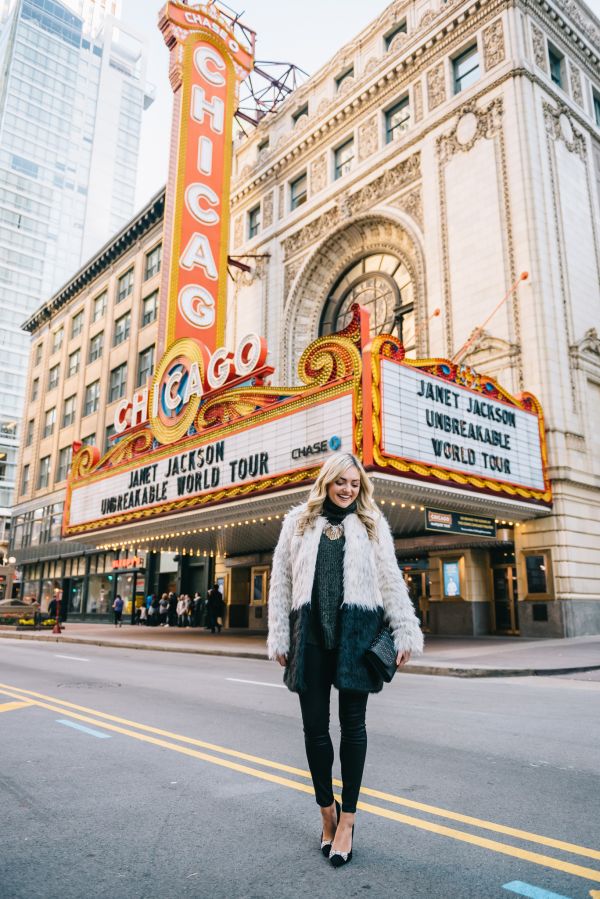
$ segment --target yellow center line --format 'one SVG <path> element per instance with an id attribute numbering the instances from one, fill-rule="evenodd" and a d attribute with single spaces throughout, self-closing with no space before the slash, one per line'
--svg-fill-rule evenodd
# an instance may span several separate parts
<path id="1" fill-rule="evenodd" d="M 34 703 L 28 700 L 29 701 L 19 701 L 4 703 L 0 704 L 0 713 L 7 712 L 27 707 L 34 705 Z"/>
<path id="2" fill-rule="evenodd" d="M 195 758 L 305 793 L 313 794 L 313 786 L 223 759 L 138 731 L 142 730 L 171 737 L 189 743 L 288 772 L 308 776 L 304 771 L 215 745 L 136 723 L 62 700 L 0 684 L 0 692 L 8 696 L 19 698 L 13 691 L 42 698 L 31 702 L 36 705 L 115 732 Z M 600 883 L 600 871 L 574 864 L 492 840 L 360 801 L 357 807 L 374 815 L 514 857 Z M 466 821 L 480 827 L 485 823 L 489 828 L 513 835 L 522 835 L 525 840 L 542 842 L 560 848 L 582 855 L 589 854 L 593 857 L 599 855 L 596 851 L 518 830 L 496 825 L 474 818 L 440 810 L 444 816 Z M 381 792 L 364 788 L 364 794 L 430 811 L 435 808 Z M 138 728 L 134 731 L 109 721 L 115 721 Z M 81 714 L 67 709 L 75 709 L 95 715 Z"/>

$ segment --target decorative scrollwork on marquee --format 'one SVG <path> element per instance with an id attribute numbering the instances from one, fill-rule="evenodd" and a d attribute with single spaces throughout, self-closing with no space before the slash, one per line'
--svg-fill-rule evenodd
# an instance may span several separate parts
<path id="1" fill-rule="evenodd" d="M 100 451 L 96 446 L 82 445 L 73 457 L 70 475 L 70 480 L 78 480 L 85 477 L 89 474 L 97 467 L 100 460 Z"/>

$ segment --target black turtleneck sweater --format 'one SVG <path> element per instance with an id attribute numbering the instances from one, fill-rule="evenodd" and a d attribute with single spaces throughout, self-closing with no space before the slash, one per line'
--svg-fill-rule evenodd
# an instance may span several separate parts
<path id="1" fill-rule="evenodd" d="M 344 535 L 333 541 L 323 532 L 320 539 L 316 563 L 311 602 L 310 628 L 307 640 L 309 644 L 318 645 L 327 650 L 336 649 L 338 642 L 338 626 L 339 610 L 343 601 L 343 567 L 345 543 Z M 329 523 L 336 525 L 343 523 L 346 516 L 356 510 L 356 501 L 345 508 L 338 506 L 326 496 L 323 506 L 322 513 Z"/>

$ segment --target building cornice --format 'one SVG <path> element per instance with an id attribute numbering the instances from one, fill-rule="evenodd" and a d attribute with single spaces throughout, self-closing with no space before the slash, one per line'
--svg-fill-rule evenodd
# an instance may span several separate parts
<path id="1" fill-rule="evenodd" d="M 130 222 L 108 242 L 56 293 L 45 303 L 22 325 L 22 329 L 33 334 L 56 314 L 61 308 L 110 267 L 157 223 L 162 220 L 164 212 L 165 190 L 163 187 Z"/>

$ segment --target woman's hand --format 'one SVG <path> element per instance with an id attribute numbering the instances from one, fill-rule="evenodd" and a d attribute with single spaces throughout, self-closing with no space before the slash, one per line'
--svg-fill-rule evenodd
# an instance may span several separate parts
<path id="1" fill-rule="evenodd" d="M 287 656 L 278 654 L 276 657 L 277 662 L 283 667 L 286 667 L 287 663 Z"/>
<path id="2" fill-rule="evenodd" d="M 409 661 L 411 656 L 411 652 L 407 650 L 407 651 L 397 653 L 396 664 L 398 669 L 405 665 Z"/>

